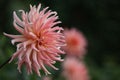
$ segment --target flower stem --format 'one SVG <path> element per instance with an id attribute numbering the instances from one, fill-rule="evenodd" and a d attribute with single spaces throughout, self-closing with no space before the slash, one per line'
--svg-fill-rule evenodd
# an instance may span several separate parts
<path id="1" fill-rule="evenodd" d="M 1 66 L 0 64 L 0 69 L 1 69 L 10 61 L 11 57 L 9 59 L 5 61 Z"/>

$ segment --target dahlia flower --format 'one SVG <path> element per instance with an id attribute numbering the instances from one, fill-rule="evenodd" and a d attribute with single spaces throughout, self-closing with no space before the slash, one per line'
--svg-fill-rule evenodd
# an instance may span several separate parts
<path id="1" fill-rule="evenodd" d="M 89 78 L 88 74 L 87 69 L 84 64 L 84 63 L 80 61 L 79 62 L 77 58 L 69 57 L 67 57 L 64 62 L 63 65 L 63 76 L 68 80 L 89 80 Z"/>
<path id="2" fill-rule="evenodd" d="M 46 69 L 45 65 L 49 66 L 56 70 L 59 70 L 53 64 L 57 61 L 63 61 L 63 59 L 61 59 L 60 54 L 64 54 L 64 50 L 63 52 L 60 48 L 65 45 L 65 40 L 63 34 L 60 32 L 64 29 L 56 25 L 62 22 L 58 20 L 58 18 L 57 13 L 50 10 L 48 10 L 48 7 L 44 8 L 45 9 L 40 10 L 41 8 L 41 4 L 39 4 L 38 7 L 30 5 L 30 11 L 28 12 L 23 11 L 25 10 L 20 10 L 21 14 L 21 20 L 16 14 L 16 12 L 13 12 L 14 21 L 13 22 L 14 28 L 21 34 L 19 35 L 13 35 L 5 33 L 3 34 L 13 39 L 11 40 L 12 44 L 16 43 L 17 48 L 16 52 L 12 55 L 12 57 L 10 61 L 10 63 L 13 59 L 18 58 L 17 65 L 18 63 L 18 69 L 20 73 L 21 71 L 21 67 L 23 64 L 26 65 L 27 70 L 28 74 L 31 74 L 32 72 L 32 70 L 38 74 L 40 77 L 41 75 L 39 71 L 40 70 L 44 70 L 45 74 L 50 74 L 50 72 Z"/>
<path id="3" fill-rule="evenodd" d="M 87 42 L 83 34 L 81 33 L 83 32 L 80 32 L 74 28 L 70 29 L 69 31 L 69 29 L 65 29 L 64 32 L 66 42 L 67 46 L 64 46 L 62 47 L 63 49 L 67 54 L 67 55 L 71 55 L 69 56 L 73 55 L 71 56 L 83 57 L 84 53 L 85 55 L 86 50 Z"/>

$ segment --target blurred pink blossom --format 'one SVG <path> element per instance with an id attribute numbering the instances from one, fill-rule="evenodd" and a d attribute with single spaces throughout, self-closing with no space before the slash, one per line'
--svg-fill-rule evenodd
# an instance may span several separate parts
<path id="1" fill-rule="evenodd" d="M 58 18 L 57 13 L 47 9 L 49 8 L 47 7 L 42 10 L 40 10 L 41 8 L 41 4 L 39 4 L 38 7 L 30 5 L 30 11 L 28 12 L 24 12 L 24 10 L 20 10 L 21 14 L 21 20 L 16 14 L 16 12 L 13 12 L 14 20 L 13 24 L 15 28 L 21 35 L 13 35 L 4 33 L 4 35 L 9 36 L 7 37 L 13 38 L 11 42 L 13 43 L 11 44 L 17 43 L 17 49 L 15 53 L 13 55 L 10 61 L 10 63 L 13 59 L 18 58 L 18 63 L 17 61 L 18 67 L 19 72 L 21 72 L 21 67 L 24 63 L 26 65 L 28 74 L 32 73 L 32 69 L 33 70 L 40 76 L 40 74 L 39 70 L 45 70 L 43 71 L 47 74 L 51 74 L 50 73 L 46 68 L 45 65 L 49 66 L 56 70 L 58 70 L 59 69 L 52 65 L 57 61 L 63 61 L 60 56 L 60 54 L 64 54 L 64 50 L 63 52 L 60 48 L 65 45 L 65 40 L 63 34 L 60 32 L 64 29 L 56 25 L 62 22 L 57 20 L 59 19 Z"/>
<path id="2" fill-rule="evenodd" d="M 87 69 L 84 64 L 84 63 L 80 61 L 79 62 L 77 58 L 69 57 L 67 57 L 64 62 L 63 65 L 63 76 L 68 80 L 89 80 L 89 78 L 88 74 Z"/>
<path id="3" fill-rule="evenodd" d="M 51 77 L 47 76 L 46 76 L 41 79 L 43 80 L 52 80 Z"/>
<path id="4" fill-rule="evenodd" d="M 85 55 L 86 50 L 87 42 L 83 34 L 81 33 L 83 32 L 80 32 L 74 28 L 70 29 L 69 31 L 69 29 L 65 29 L 64 32 L 65 37 L 67 45 L 68 46 L 64 46 L 63 49 L 64 50 L 66 51 L 67 55 L 81 57 L 83 57 L 84 53 Z"/>

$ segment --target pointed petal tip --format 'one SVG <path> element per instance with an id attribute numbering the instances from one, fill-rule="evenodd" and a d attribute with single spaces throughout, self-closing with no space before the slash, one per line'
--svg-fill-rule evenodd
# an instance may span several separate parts
<path id="1" fill-rule="evenodd" d="M 14 10 L 13 12 L 14 16 L 16 13 Z"/>
<path id="2" fill-rule="evenodd" d="M 65 60 L 63 59 L 60 60 L 61 62 Z"/>
<path id="3" fill-rule="evenodd" d="M 40 72 L 39 71 L 37 74 L 40 78 L 41 76 Z"/>
<path id="4" fill-rule="evenodd" d="M 20 74 L 21 73 L 22 73 L 20 69 L 21 68 L 17 68 Z"/>
<path id="5" fill-rule="evenodd" d="M 3 35 L 7 36 L 7 33 L 3 32 Z"/>
<path id="6" fill-rule="evenodd" d="M 52 74 L 50 72 L 46 72 L 45 75 L 47 75 Z"/>
<path id="7" fill-rule="evenodd" d="M 15 11 L 13 11 L 13 17 L 15 18 L 17 16 Z"/>
<path id="8" fill-rule="evenodd" d="M 11 63 L 13 61 L 13 57 L 12 56 L 8 63 Z"/>
<path id="9" fill-rule="evenodd" d="M 14 40 L 11 40 L 12 45 L 14 45 L 15 41 L 14 43 Z"/>
<path id="10" fill-rule="evenodd" d="M 57 70 L 59 70 L 59 68 L 54 69 Z"/>

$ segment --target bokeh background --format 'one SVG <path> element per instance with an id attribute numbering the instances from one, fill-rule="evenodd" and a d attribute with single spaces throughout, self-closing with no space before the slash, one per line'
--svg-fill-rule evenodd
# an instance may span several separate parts
<path id="1" fill-rule="evenodd" d="M 13 11 L 17 11 L 21 9 L 23 9 L 27 11 L 29 11 L 29 4 L 36 5 L 40 4 L 41 2 L 43 7 L 49 6 L 51 10 L 59 12 L 58 13 L 59 17 L 62 22 L 61 26 L 69 28 L 74 27 L 78 29 L 83 32 L 88 42 L 87 53 L 85 57 L 85 62 L 88 69 L 91 80 L 120 80 L 120 0 L 0 0 L 0 65 L 6 61 L 15 51 L 16 48 L 10 42 L 11 39 L 8 38 L 3 35 L 3 32 L 5 32 L 13 34 L 18 34 L 15 30 L 12 24 L 13 20 Z M 19 73 L 17 69 L 17 65 L 15 64 L 15 60 L 11 63 L 6 65 L 2 68 L 0 70 L 0 80 L 10 80 L 8 79 L 15 80 L 39 80 L 42 79 L 35 74 L 29 75 L 27 75 L 26 70 L 23 65 L 22 72 L 22 74 Z M 52 69 L 48 69 L 52 72 L 52 75 L 50 75 L 53 79 L 54 80 L 64 80 L 61 76 L 61 70 L 57 71 L 53 71 Z M 58 67 L 62 67 L 60 63 L 59 63 L 55 65 Z"/>

